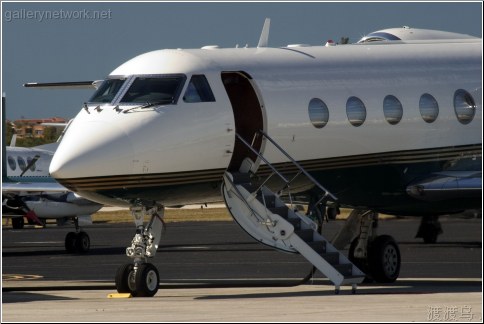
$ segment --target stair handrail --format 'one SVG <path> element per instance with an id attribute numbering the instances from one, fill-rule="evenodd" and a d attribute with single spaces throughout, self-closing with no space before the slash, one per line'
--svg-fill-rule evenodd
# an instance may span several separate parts
<path id="1" fill-rule="evenodd" d="M 256 150 L 242 137 L 237 133 L 236 132 L 236 137 L 240 140 L 254 153 L 262 160 L 266 163 L 266 165 L 284 181 L 287 186 L 290 182 L 266 159 L 264 157 L 261 153 Z"/>
<path id="2" fill-rule="evenodd" d="M 259 129 L 259 133 L 272 143 L 275 147 L 289 159 L 309 180 L 325 193 L 323 197 L 330 196 L 333 200 L 337 200 L 337 198 L 308 173 L 300 164 L 296 161 L 279 145 L 267 134 L 263 131 Z M 262 155 L 255 150 L 251 147 L 251 148 L 258 156 L 262 158 Z M 274 170 L 275 168 L 271 165 L 269 163 L 269 167 Z M 266 159 L 263 158 L 264 162 L 268 163 Z M 286 184 L 287 184 L 291 183 L 286 180 Z M 295 179 L 293 177 L 293 179 L 291 181 Z M 245 141 L 244 142 L 247 144 Z"/>

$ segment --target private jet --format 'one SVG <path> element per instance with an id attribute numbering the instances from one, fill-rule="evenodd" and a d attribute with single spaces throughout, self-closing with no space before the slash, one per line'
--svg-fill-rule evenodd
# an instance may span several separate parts
<path id="1" fill-rule="evenodd" d="M 381 282 L 393 282 L 398 278 L 401 261 L 398 245 L 390 235 L 377 235 L 378 213 L 427 217 L 455 213 L 472 208 L 481 208 L 482 188 L 482 39 L 467 35 L 406 27 L 386 29 L 369 34 L 355 44 L 341 45 L 330 42 L 315 46 L 296 44 L 275 48 L 268 47 L 269 23 L 266 19 L 257 48 L 226 48 L 210 45 L 197 49 L 163 49 L 141 54 L 118 67 L 102 82 L 85 82 L 97 89 L 69 126 L 50 164 L 50 173 L 63 186 L 91 200 L 104 204 L 130 207 L 137 231 L 126 253 L 133 261 L 120 266 L 115 276 L 117 291 L 135 296 L 154 296 L 158 289 L 159 272 L 149 261 L 156 253 L 163 227 L 164 207 L 224 201 L 236 222 L 258 242 L 288 253 L 300 253 L 334 284 L 336 293 L 345 284 L 353 289 L 366 278 Z M 354 209 L 338 235 L 330 240 L 323 236 L 314 217 L 317 210 L 333 215 L 341 206 Z M 294 202 L 302 199 L 310 204 L 306 214 L 294 208 Z M 348 257 L 339 251 L 349 245 Z"/>
<path id="2" fill-rule="evenodd" d="M 13 229 L 22 229 L 24 225 L 24 217 L 32 224 L 44 226 L 48 219 L 55 219 L 58 224 L 64 224 L 68 220 L 73 219 L 76 231 L 67 233 L 65 240 L 65 247 L 68 252 L 86 253 L 90 248 L 90 237 L 81 227 L 92 223 L 91 215 L 99 210 L 103 205 L 88 200 L 70 191 L 56 182 L 49 174 L 49 165 L 55 153 L 47 148 L 54 147 L 58 144 L 47 146 L 27 148 L 14 146 L 12 141 L 10 146 L 4 147 L 2 166 L 2 217 L 11 218 Z M 5 100 L 2 101 L 4 111 L 5 105 Z"/>

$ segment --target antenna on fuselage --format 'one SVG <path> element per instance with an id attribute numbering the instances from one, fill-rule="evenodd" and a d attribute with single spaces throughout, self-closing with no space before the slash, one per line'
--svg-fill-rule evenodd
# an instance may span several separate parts
<path id="1" fill-rule="evenodd" d="M 263 47 L 267 47 L 268 45 L 268 41 L 270 25 L 270 18 L 266 18 L 264 23 L 263 27 L 257 48 Z"/>

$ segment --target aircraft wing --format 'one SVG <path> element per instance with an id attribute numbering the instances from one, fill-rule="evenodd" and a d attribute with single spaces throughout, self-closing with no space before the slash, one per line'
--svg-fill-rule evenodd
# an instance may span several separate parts
<path id="1" fill-rule="evenodd" d="M 54 182 L 2 182 L 2 194 L 7 194 L 30 193 L 34 194 L 43 193 L 55 193 L 68 192 L 69 190 L 58 183 Z"/>
<path id="2" fill-rule="evenodd" d="M 427 177 L 416 181 L 407 186 L 407 193 L 411 196 L 418 199 L 426 201 L 439 201 L 448 199 L 463 198 L 477 198 L 482 197 L 482 171 L 447 171 L 443 172 L 434 173 Z"/>
<path id="3" fill-rule="evenodd" d="M 25 83 L 23 86 L 27 88 L 50 89 L 97 89 L 102 82 L 102 80 L 98 80 L 94 81 L 88 81 L 66 82 L 57 82 L 41 83 L 35 82 L 29 83 Z"/>

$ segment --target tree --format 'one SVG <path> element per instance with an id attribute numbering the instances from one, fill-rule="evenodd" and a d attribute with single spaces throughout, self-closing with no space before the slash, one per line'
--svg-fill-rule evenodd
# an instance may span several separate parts
<path id="1" fill-rule="evenodd" d="M 26 137 L 24 138 L 18 138 L 17 141 L 16 146 L 23 147 L 31 147 L 40 145 L 47 144 L 44 140 L 43 138 Z"/>
<path id="2" fill-rule="evenodd" d="M 56 127 L 49 126 L 44 129 L 43 137 L 45 143 L 51 143 L 56 141 L 58 137 Z"/>
<path id="3" fill-rule="evenodd" d="M 5 141 L 6 145 L 9 145 L 12 137 L 15 132 L 13 127 L 11 123 L 7 121 L 4 126 L 5 128 Z"/>

